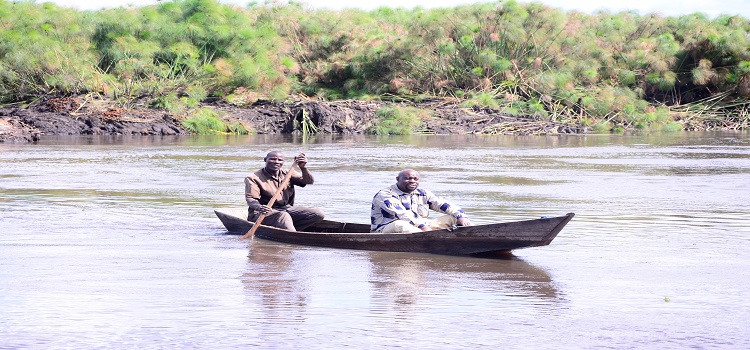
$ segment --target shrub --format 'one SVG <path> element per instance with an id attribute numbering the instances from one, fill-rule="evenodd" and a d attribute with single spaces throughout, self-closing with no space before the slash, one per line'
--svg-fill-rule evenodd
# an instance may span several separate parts
<path id="1" fill-rule="evenodd" d="M 389 106 L 378 109 L 375 114 L 375 125 L 368 130 L 369 133 L 380 135 L 408 135 L 414 133 L 421 123 L 423 117 L 429 117 L 429 113 L 420 109 L 408 107 Z"/>
<path id="2" fill-rule="evenodd" d="M 464 107 L 481 106 L 497 109 L 499 108 L 499 104 L 497 99 L 496 99 L 494 94 L 484 92 L 482 93 L 474 94 L 470 99 L 465 101 L 460 104 Z"/>
<path id="3" fill-rule="evenodd" d="M 612 127 L 610 123 L 606 121 L 602 121 L 592 125 L 592 131 L 595 133 L 609 133 L 612 131 Z"/>
<path id="4" fill-rule="evenodd" d="M 683 129 L 682 125 L 680 123 L 676 122 L 669 122 L 663 126 L 663 130 L 669 132 L 675 132 L 682 131 Z"/>
<path id="5" fill-rule="evenodd" d="M 537 3 L 523 4 L 513 0 L 436 9 L 324 10 L 309 10 L 297 1 L 253 3 L 244 8 L 214 0 L 165 0 L 156 5 L 83 12 L 30 1 L 0 1 L 0 102 L 17 102 L 54 94 L 70 95 L 96 92 L 129 105 L 150 97 L 155 105 L 182 115 L 207 97 L 217 97 L 244 106 L 260 98 L 282 100 L 298 94 L 324 99 L 357 98 L 371 100 L 441 97 L 460 98 L 467 105 L 487 106 L 515 113 L 550 114 L 575 120 L 606 118 L 616 126 L 649 127 L 670 122 L 658 113 L 648 113 L 644 104 L 674 106 L 693 103 L 713 96 L 730 103 L 750 96 L 750 38 L 747 34 L 750 21 L 739 16 L 720 16 L 712 20 L 701 13 L 675 18 L 652 15 L 640 16 L 632 12 L 587 14 L 576 12 L 566 13 Z M 498 96 L 515 96 L 512 101 Z"/>
<path id="6" fill-rule="evenodd" d="M 182 125 L 190 132 L 196 134 L 215 134 L 228 132 L 228 127 L 218 116 L 216 112 L 212 110 L 204 108 L 196 111 L 188 118 L 182 121 Z"/>

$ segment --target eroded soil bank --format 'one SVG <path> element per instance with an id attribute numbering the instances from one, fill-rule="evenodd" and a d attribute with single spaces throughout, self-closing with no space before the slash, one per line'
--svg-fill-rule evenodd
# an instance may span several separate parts
<path id="1" fill-rule="evenodd" d="M 189 135 L 180 118 L 166 111 L 139 106 L 124 108 L 110 101 L 81 96 L 77 97 L 58 97 L 41 100 L 25 106 L 5 106 L 0 108 L 0 142 L 34 142 L 47 135 Z M 382 107 L 396 103 L 346 100 L 342 101 L 326 102 L 306 100 L 285 103 L 260 100 L 248 107 L 239 107 L 218 101 L 204 103 L 201 107 L 215 109 L 224 121 L 231 123 L 241 123 L 246 129 L 259 134 L 297 133 L 304 118 L 308 118 L 316 127 L 319 133 L 356 134 L 365 133 L 376 121 L 375 112 Z M 464 108 L 450 101 L 431 101 L 409 106 L 431 110 L 434 117 L 423 120 L 419 132 L 439 134 L 497 134 L 538 135 L 584 133 L 584 129 L 576 125 L 551 121 L 535 116 L 509 116 L 492 109 L 480 107 Z"/>

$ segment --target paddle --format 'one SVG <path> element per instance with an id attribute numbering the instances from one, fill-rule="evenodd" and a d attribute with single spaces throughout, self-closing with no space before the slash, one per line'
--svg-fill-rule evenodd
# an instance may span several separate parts
<path id="1" fill-rule="evenodd" d="M 290 180 L 293 173 L 294 167 L 297 166 L 297 161 L 295 160 L 289 170 L 287 174 L 282 183 L 274 195 L 270 200 L 266 206 L 273 208 L 272 207 L 275 202 L 277 198 L 286 187 Z M 260 224 L 266 216 L 265 212 L 258 217 L 250 230 L 238 239 L 245 239 L 254 235 Z"/>

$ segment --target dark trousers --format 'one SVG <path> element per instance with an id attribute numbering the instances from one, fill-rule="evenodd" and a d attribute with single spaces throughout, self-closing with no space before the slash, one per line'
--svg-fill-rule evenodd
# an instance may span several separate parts
<path id="1" fill-rule="evenodd" d="M 324 219 L 325 214 L 321 209 L 298 206 L 293 206 L 280 209 L 275 208 L 273 212 L 268 214 L 263 220 L 261 224 L 294 231 L 303 231 L 307 228 Z M 260 215 L 259 213 L 253 211 L 248 214 L 248 221 L 255 222 Z"/>

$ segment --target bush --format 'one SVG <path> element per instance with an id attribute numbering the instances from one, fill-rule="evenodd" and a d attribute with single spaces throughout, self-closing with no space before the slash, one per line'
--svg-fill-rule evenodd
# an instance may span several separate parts
<path id="1" fill-rule="evenodd" d="M 196 134 L 212 134 L 225 133 L 229 131 L 227 125 L 220 119 L 215 111 L 208 109 L 200 109 L 192 114 L 190 117 L 182 121 L 182 125 L 190 132 Z"/>
<path id="2" fill-rule="evenodd" d="M 393 106 L 380 108 L 375 114 L 375 125 L 368 130 L 369 133 L 380 135 L 409 135 L 416 131 L 421 123 L 422 117 L 429 116 L 426 111 L 415 108 L 408 108 Z"/>
<path id="3" fill-rule="evenodd" d="M 606 121 L 603 121 L 592 125 L 592 131 L 595 133 L 609 133 L 612 131 L 612 127 L 610 123 Z"/>
<path id="4" fill-rule="evenodd" d="M 309 10 L 298 2 L 254 2 L 244 8 L 211 0 L 165 0 L 156 5 L 81 12 L 45 3 L 0 0 L 0 102 L 26 101 L 52 94 L 70 95 L 96 92 L 129 105 L 150 97 L 155 105 L 182 114 L 212 96 L 243 106 L 261 98 L 283 100 L 299 94 L 325 99 L 404 99 L 438 97 L 458 98 L 468 105 L 481 105 L 516 113 L 548 114 L 572 120 L 608 118 L 616 126 L 648 127 L 669 122 L 658 113 L 652 114 L 642 105 L 675 107 L 715 97 L 729 103 L 750 97 L 750 21 L 738 16 L 720 16 L 713 20 L 699 14 L 673 18 L 654 15 L 640 16 L 631 12 L 586 14 L 556 10 L 537 3 L 524 4 L 513 0 L 436 9 L 326 10 Z M 383 117 L 383 132 L 391 133 L 390 119 Z M 501 96 L 515 96 L 512 102 Z"/>
<path id="5" fill-rule="evenodd" d="M 675 132 L 682 131 L 683 129 L 682 125 L 680 123 L 676 122 L 669 122 L 663 126 L 663 130 L 669 132 Z"/>
<path id="6" fill-rule="evenodd" d="M 482 93 L 475 94 L 468 100 L 464 101 L 461 105 L 463 107 L 481 106 L 495 109 L 499 109 L 499 102 L 493 94 L 484 92 Z"/>

